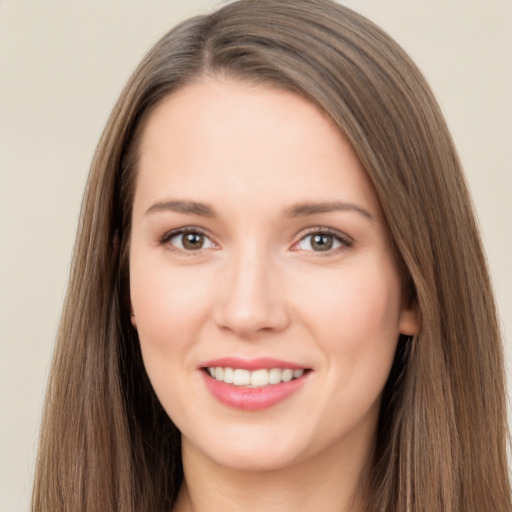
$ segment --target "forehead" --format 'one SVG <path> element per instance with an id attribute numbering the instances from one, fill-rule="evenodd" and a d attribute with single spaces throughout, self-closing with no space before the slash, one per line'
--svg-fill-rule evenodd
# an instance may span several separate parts
<path id="1" fill-rule="evenodd" d="M 260 206 L 270 205 L 285 206 L 286 202 L 357 200 L 376 213 L 378 206 L 374 191 L 365 172 L 350 145 L 328 116 L 311 102 L 293 93 L 260 85 L 252 85 L 240 82 L 206 79 L 178 90 L 163 101 L 150 116 L 142 135 L 136 189 L 136 202 L 142 198 L 144 202 L 170 194 L 174 196 L 208 202 L 251 204 L 259 198 Z"/>

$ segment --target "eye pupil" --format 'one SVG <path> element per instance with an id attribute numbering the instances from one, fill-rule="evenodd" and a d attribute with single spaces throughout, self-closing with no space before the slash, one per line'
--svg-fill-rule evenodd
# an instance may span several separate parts
<path id="1" fill-rule="evenodd" d="M 202 248 L 204 241 L 204 236 L 200 233 L 184 233 L 182 240 L 183 248 L 191 250 L 196 250 Z"/>
<path id="2" fill-rule="evenodd" d="M 320 251 L 326 251 L 331 249 L 333 245 L 333 237 L 329 235 L 321 234 L 316 234 L 312 236 L 311 242 L 311 246 L 313 250 Z"/>

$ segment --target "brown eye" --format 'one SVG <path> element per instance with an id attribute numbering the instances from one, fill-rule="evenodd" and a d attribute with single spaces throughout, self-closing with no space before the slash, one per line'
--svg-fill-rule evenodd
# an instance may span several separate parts
<path id="1" fill-rule="evenodd" d="M 214 245 L 212 241 L 206 236 L 202 233 L 195 231 L 188 231 L 176 234 L 169 239 L 169 243 L 175 247 L 187 251 L 195 251 L 207 248 L 212 248 Z"/>
<path id="2" fill-rule="evenodd" d="M 185 233 L 182 237 L 182 243 L 184 248 L 188 250 L 196 250 L 202 248 L 204 241 L 204 235 L 197 233 Z"/>
<path id="3" fill-rule="evenodd" d="M 311 236 L 311 240 L 310 244 L 312 249 L 315 251 L 326 251 L 332 249 L 334 240 L 332 235 L 317 234 Z"/>
<path id="4" fill-rule="evenodd" d="M 300 240 L 296 247 L 300 250 L 318 252 L 326 252 L 338 249 L 339 248 L 348 247 L 351 245 L 351 241 L 346 238 L 342 233 L 338 234 L 332 234 L 328 232 L 319 231 L 305 236 Z"/>

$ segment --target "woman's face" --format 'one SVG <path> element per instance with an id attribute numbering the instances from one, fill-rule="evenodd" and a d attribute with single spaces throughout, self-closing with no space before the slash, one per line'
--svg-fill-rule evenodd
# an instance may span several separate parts
<path id="1" fill-rule="evenodd" d="M 404 304 L 400 277 L 375 192 L 349 144 L 323 113 L 311 103 L 292 93 L 230 81 L 206 79 L 171 94 L 153 113 L 143 133 L 134 203 L 130 258 L 131 299 L 146 371 L 164 408 L 182 433 L 184 450 L 230 468 L 263 469 L 280 468 L 329 456 L 366 457 L 374 438 L 381 393 L 391 367 L 399 333 L 412 334 L 417 330 L 415 313 Z"/>

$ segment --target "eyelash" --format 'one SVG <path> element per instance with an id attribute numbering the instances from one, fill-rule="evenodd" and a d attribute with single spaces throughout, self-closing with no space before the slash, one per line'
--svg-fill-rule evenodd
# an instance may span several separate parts
<path id="1" fill-rule="evenodd" d="M 202 248 L 195 250 L 186 250 L 186 249 L 177 247 L 170 243 L 172 239 L 181 235 L 192 234 L 196 234 L 204 236 L 206 240 L 207 238 L 212 244 L 217 245 L 211 239 L 211 238 L 205 231 L 200 228 L 193 226 L 177 229 L 166 232 L 158 241 L 159 245 L 164 245 L 168 246 L 170 250 L 183 254 L 187 256 L 193 256 L 197 255 L 202 252 Z"/>
<path id="2" fill-rule="evenodd" d="M 354 245 L 353 239 L 341 232 L 335 229 L 327 227 L 317 227 L 309 229 L 300 239 L 293 247 L 297 247 L 304 240 L 315 235 L 322 235 L 331 237 L 340 243 L 339 247 L 334 248 L 323 251 L 318 251 L 308 250 L 307 252 L 315 253 L 315 255 L 325 257 L 336 255 L 348 249 Z M 293 249 L 297 251 L 301 249 Z"/>
<path id="3" fill-rule="evenodd" d="M 332 228 L 324 227 L 316 227 L 309 230 L 293 245 L 292 250 L 300 251 L 300 248 L 296 248 L 300 243 L 309 237 L 316 235 L 322 235 L 334 238 L 340 245 L 337 247 L 323 251 L 305 250 L 309 252 L 315 253 L 319 256 L 331 256 L 352 247 L 354 243 L 353 239 L 341 232 Z M 174 230 L 167 232 L 161 237 L 158 240 L 159 245 L 166 245 L 172 250 L 188 256 L 194 256 L 200 254 L 204 248 L 194 250 L 188 250 L 177 247 L 170 243 L 172 239 L 181 235 L 192 234 L 198 234 L 203 236 L 213 244 L 216 245 L 205 231 L 197 227 L 193 226 Z"/>

